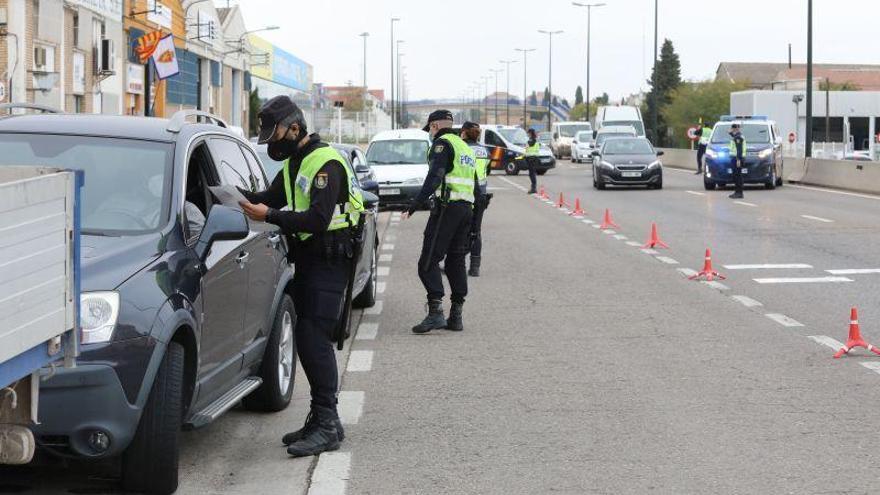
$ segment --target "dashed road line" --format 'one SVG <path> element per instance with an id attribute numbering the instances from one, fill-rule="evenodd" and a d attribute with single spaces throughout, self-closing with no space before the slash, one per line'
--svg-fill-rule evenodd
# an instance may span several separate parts
<path id="1" fill-rule="evenodd" d="M 350 352 L 346 371 L 351 372 L 364 372 L 371 371 L 373 362 L 374 351 L 370 350 L 354 350 Z"/>
<path id="2" fill-rule="evenodd" d="M 812 220 L 824 223 L 834 223 L 834 220 L 829 219 L 810 215 L 801 215 L 801 217 L 810 220 Z"/>
<path id="3" fill-rule="evenodd" d="M 844 347 L 844 344 L 830 337 L 823 335 L 817 335 L 813 336 L 808 336 L 808 338 L 820 344 L 830 347 L 836 351 Z"/>
<path id="4" fill-rule="evenodd" d="M 627 236 L 619 234 L 613 236 L 617 240 L 627 240 L 628 238 Z"/>
<path id="5" fill-rule="evenodd" d="M 688 190 L 684 192 L 692 195 L 701 196 L 705 196 L 706 194 L 702 192 Z"/>
<path id="6" fill-rule="evenodd" d="M 392 234 L 388 234 L 384 237 L 383 241 L 389 243 L 393 242 L 396 240 L 396 236 Z"/>
<path id="7" fill-rule="evenodd" d="M 386 266 L 378 266 L 377 269 L 377 276 L 384 277 L 389 275 L 390 273 L 390 267 Z"/>
<path id="8" fill-rule="evenodd" d="M 582 219 L 581 221 L 586 224 L 591 225 L 595 223 L 595 222 L 589 219 Z"/>
<path id="9" fill-rule="evenodd" d="M 752 280 L 760 284 L 786 284 L 809 283 L 842 283 L 853 282 L 853 280 L 846 277 L 834 276 L 830 277 L 813 277 L 791 278 L 757 278 Z"/>
<path id="10" fill-rule="evenodd" d="M 603 230 L 603 233 L 607 235 L 615 235 L 616 233 L 616 231 L 612 230 Z"/>
<path id="11" fill-rule="evenodd" d="M 735 295 L 730 297 L 740 303 L 746 307 L 750 308 L 763 306 L 762 303 L 749 297 L 742 295 Z"/>
<path id="12" fill-rule="evenodd" d="M 340 391 L 338 395 L 338 414 L 343 424 L 349 425 L 358 423 L 362 414 L 365 400 L 365 392 L 361 391 Z"/>
<path id="13" fill-rule="evenodd" d="M 359 325 L 356 336 L 355 335 L 355 340 L 375 340 L 377 336 L 379 327 L 378 323 L 363 322 Z"/>
<path id="14" fill-rule="evenodd" d="M 645 254 L 652 255 L 656 255 L 660 253 L 657 250 L 644 248 L 640 250 Z"/>
<path id="15" fill-rule="evenodd" d="M 385 292 L 386 288 L 386 282 L 382 281 L 378 282 L 377 281 L 377 285 L 376 290 L 378 294 L 382 294 Z"/>
<path id="16" fill-rule="evenodd" d="M 643 244 L 635 241 L 629 241 L 625 243 L 628 244 L 626 245 L 633 247 L 641 247 L 642 245 Z"/>
<path id="17" fill-rule="evenodd" d="M 724 268 L 728 270 L 748 270 L 771 269 L 812 269 L 813 265 L 798 263 L 793 263 L 789 264 L 742 264 L 724 265 Z"/>
<path id="18" fill-rule="evenodd" d="M 716 281 L 712 280 L 714 281 L 702 281 L 703 284 L 717 290 L 724 291 L 730 290 L 730 287 L 726 286 L 726 285 L 721 283 L 721 282 Z"/>
<path id="19" fill-rule="evenodd" d="M 676 265 L 680 263 L 676 260 L 672 258 L 664 256 L 657 256 L 656 259 L 666 264 L 672 265 Z"/>
<path id="20" fill-rule="evenodd" d="M 310 484 L 307 495 L 341 495 L 345 494 L 347 487 L 347 483 L 350 478 L 351 460 L 351 452 L 325 452 L 319 456 L 317 464 L 312 474 Z"/>
<path id="21" fill-rule="evenodd" d="M 804 325 L 797 321 L 785 315 L 781 314 L 774 313 L 770 313 L 765 315 L 768 318 L 778 323 L 783 326 L 788 327 L 803 327 Z"/>
<path id="22" fill-rule="evenodd" d="M 752 207 L 757 207 L 758 205 L 756 204 L 743 201 L 734 201 L 735 204 L 738 204 L 743 206 Z"/>
<path id="23" fill-rule="evenodd" d="M 838 270 L 826 270 L 827 273 L 834 275 L 847 275 L 870 274 L 876 274 L 880 273 L 880 269 L 840 269 Z"/>
<path id="24" fill-rule="evenodd" d="M 380 315 L 382 312 L 384 303 L 380 300 L 375 302 L 374 306 L 364 309 L 363 312 L 364 315 Z"/>
<path id="25" fill-rule="evenodd" d="M 394 244 L 390 244 L 386 243 L 382 245 L 381 249 L 384 251 L 390 250 L 394 250 L 395 246 Z"/>
<path id="26" fill-rule="evenodd" d="M 692 269 L 688 268 L 678 268 L 677 271 L 686 277 L 690 277 L 694 276 L 698 274 L 698 272 Z"/>
<path id="27" fill-rule="evenodd" d="M 386 254 L 388 253 L 384 254 L 380 254 L 378 261 L 381 262 L 390 262 L 394 259 L 392 254 Z"/>
<path id="28" fill-rule="evenodd" d="M 866 368 L 876 373 L 880 374 L 880 362 L 876 361 L 864 361 L 859 363 Z M 840 347 L 838 347 L 839 351 Z"/>
<path id="29" fill-rule="evenodd" d="M 593 223 L 591 226 L 596 229 L 600 229 L 601 226 L 598 224 Z"/>

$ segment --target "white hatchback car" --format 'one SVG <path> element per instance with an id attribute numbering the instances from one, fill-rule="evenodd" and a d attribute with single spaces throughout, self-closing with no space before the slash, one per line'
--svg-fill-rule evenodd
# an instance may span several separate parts
<path id="1" fill-rule="evenodd" d="M 389 206 L 407 206 L 420 191 L 428 172 L 427 156 L 432 142 L 428 133 L 418 129 L 402 129 L 380 132 L 371 139 L 366 155 L 367 163 L 371 168 L 379 185 L 380 204 L 384 207 Z"/>
<path id="2" fill-rule="evenodd" d="M 577 163 L 588 162 L 586 161 L 592 162 L 592 154 L 594 147 L 593 145 L 594 141 L 592 131 L 579 131 L 572 140 L 571 149 L 571 158 L 573 162 Z"/>

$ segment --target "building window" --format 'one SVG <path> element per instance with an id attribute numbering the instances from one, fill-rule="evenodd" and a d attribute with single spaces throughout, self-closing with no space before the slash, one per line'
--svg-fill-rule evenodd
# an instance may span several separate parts
<path id="1" fill-rule="evenodd" d="M 73 39 L 73 43 L 74 47 L 79 47 L 79 29 L 80 27 L 79 16 L 76 11 L 73 15 L 72 19 Z"/>
<path id="2" fill-rule="evenodd" d="M 39 27 L 40 23 L 39 21 L 40 13 L 40 0 L 32 0 L 31 5 L 32 3 L 33 18 L 34 22 L 33 23 L 33 35 L 36 39 L 40 37 Z"/>
<path id="3" fill-rule="evenodd" d="M 82 113 L 85 111 L 84 104 L 84 97 L 80 95 L 73 95 L 73 109 L 74 113 Z"/>

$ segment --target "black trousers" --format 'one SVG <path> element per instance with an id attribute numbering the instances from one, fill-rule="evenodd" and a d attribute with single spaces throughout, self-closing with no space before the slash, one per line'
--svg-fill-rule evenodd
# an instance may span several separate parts
<path id="1" fill-rule="evenodd" d="M 330 408 L 335 410 L 339 383 L 334 346 L 332 335 L 342 315 L 344 296 L 348 281 L 351 260 L 343 258 L 328 260 L 321 256 L 310 254 L 297 254 L 295 258 L 295 271 L 293 283 L 294 302 L 297 318 L 295 330 L 295 342 L 299 359 L 310 385 L 312 404 Z"/>
<path id="2" fill-rule="evenodd" d="M 742 160 L 738 159 L 734 159 L 733 176 L 734 180 L 735 190 L 738 194 L 743 192 L 743 184 L 744 182 L 742 172 Z"/>
<path id="3" fill-rule="evenodd" d="M 537 177 L 536 168 L 539 162 L 539 158 L 533 156 L 529 156 L 525 158 L 528 168 L 529 176 L 531 184 L 531 189 L 536 191 L 537 187 Z"/>
<path id="4" fill-rule="evenodd" d="M 484 201 L 474 205 L 472 227 L 472 232 L 474 232 L 473 240 L 471 244 L 470 253 L 471 257 L 480 257 L 482 249 L 482 242 L 481 227 L 484 213 L 488 205 Z"/>
<path id="5" fill-rule="evenodd" d="M 699 144 L 697 152 L 697 170 L 698 172 L 703 170 L 703 160 L 707 147 L 708 146 L 704 144 Z"/>
<path id="6" fill-rule="evenodd" d="M 451 289 L 451 301 L 464 303 L 468 290 L 465 258 L 468 252 L 471 223 L 473 212 L 471 203 L 458 201 L 448 203 L 445 207 L 435 207 L 432 211 L 425 228 L 423 244 L 418 267 L 419 277 L 426 290 L 428 300 L 441 300 L 445 294 L 439 262 L 445 259 L 444 267 Z"/>

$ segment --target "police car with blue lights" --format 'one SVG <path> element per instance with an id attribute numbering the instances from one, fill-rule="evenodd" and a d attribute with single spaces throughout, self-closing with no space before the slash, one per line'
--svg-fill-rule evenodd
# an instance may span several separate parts
<path id="1" fill-rule="evenodd" d="M 741 130 L 745 143 L 744 147 L 743 180 L 745 184 L 762 184 L 768 189 L 774 189 L 783 185 L 783 162 L 782 139 L 775 122 L 764 116 L 722 116 L 719 122 L 715 124 L 705 156 L 704 185 L 706 190 L 713 190 L 717 187 L 723 187 L 734 182 L 733 168 L 735 164 L 735 153 L 732 140 L 729 134 L 732 124 L 737 123 L 741 125 Z"/>

